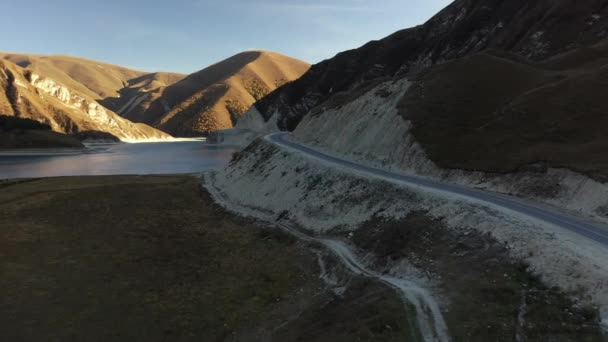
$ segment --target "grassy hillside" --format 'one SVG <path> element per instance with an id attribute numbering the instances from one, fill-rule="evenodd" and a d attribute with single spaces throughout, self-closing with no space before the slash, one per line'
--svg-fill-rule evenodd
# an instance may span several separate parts
<path id="1" fill-rule="evenodd" d="M 497 172 L 508 172 L 529 164 L 540 162 L 555 167 L 565 167 L 599 177 L 608 178 L 608 160 L 605 156 L 608 144 L 605 132 L 608 128 L 608 103 L 604 97 L 608 86 L 608 47 L 603 43 L 593 47 L 570 52 L 541 63 L 531 63 L 504 53 L 488 52 L 461 59 L 435 67 L 420 77 L 401 102 L 401 112 L 404 118 L 412 121 L 414 134 L 433 160 L 442 167 Z"/>
<path id="2" fill-rule="evenodd" d="M 145 102 L 149 107 L 139 106 L 120 114 L 130 119 L 154 125 L 165 131 L 175 135 L 194 135 L 232 127 L 236 121 L 252 104 L 283 84 L 296 79 L 309 69 L 309 65 L 304 62 L 272 52 L 260 51 L 249 51 L 234 56 L 188 76 L 162 90 L 162 95 L 152 102 Z"/>

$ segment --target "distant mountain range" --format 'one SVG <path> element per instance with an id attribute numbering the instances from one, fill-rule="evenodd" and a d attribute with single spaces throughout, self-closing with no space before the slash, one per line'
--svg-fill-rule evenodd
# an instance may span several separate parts
<path id="1" fill-rule="evenodd" d="M 260 51 L 249 51 L 237 55 L 190 75 L 164 72 L 148 73 L 95 61 L 69 56 L 46 56 L 22 54 L 0 54 L 0 113 L 34 119 L 49 125 L 56 131 L 64 133 L 93 132 L 106 132 L 124 140 L 168 138 L 170 134 L 178 136 L 194 136 L 232 127 L 234 123 L 253 103 L 278 87 L 299 77 L 310 68 L 307 63 L 272 52 Z"/>
<path id="2" fill-rule="evenodd" d="M 56 56 L 43 56 L 3 54 L 0 60 L 0 114 L 4 114 L 33 119 L 49 125 L 54 131 L 69 134 L 92 132 L 104 132 L 123 140 L 160 139 L 170 138 L 168 134 L 144 124 L 135 123 L 123 118 L 100 104 L 99 100 L 113 91 L 113 87 L 119 87 L 131 77 L 137 77 L 139 73 L 128 69 L 72 57 Z"/>

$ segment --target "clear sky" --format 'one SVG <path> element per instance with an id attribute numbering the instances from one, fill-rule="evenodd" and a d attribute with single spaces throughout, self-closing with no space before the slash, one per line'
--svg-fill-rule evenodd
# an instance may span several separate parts
<path id="1" fill-rule="evenodd" d="M 244 50 L 259 49 L 275 51 L 313 63 L 332 57 L 338 52 L 358 47 L 370 40 L 379 39 L 395 31 L 423 23 L 442 8 L 449 4 L 452 0 L 163 0 L 142 1 L 138 0 L 8 0 L 0 14 L 0 51 L 46 54 L 65 54 L 94 59 L 146 71 L 172 71 L 190 73 Z"/>

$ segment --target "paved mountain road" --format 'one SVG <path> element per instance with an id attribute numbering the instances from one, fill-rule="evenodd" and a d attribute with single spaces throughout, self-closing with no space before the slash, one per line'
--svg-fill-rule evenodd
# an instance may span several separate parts
<path id="1" fill-rule="evenodd" d="M 465 200 L 488 205 L 499 210 L 519 214 L 554 225 L 590 239 L 608 248 L 608 227 L 598 223 L 590 222 L 546 205 L 515 197 L 454 184 L 450 184 L 415 176 L 398 174 L 383 170 L 359 164 L 355 162 L 335 157 L 309 147 L 289 140 L 289 133 L 282 132 L 268 135 L 265 139 L 277 145 L 287 147 L 303 154 L 344 169 L 383 179 L 394 183 L 421 188 L 428 190 L 442 192 L 448 195 L 455 195 Z"/>

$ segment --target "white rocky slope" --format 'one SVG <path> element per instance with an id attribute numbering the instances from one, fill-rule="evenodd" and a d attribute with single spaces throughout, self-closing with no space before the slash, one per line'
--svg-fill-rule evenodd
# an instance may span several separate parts
<path id="1" fill-rule="evenodd" d="M 448 182 L 519 196 L 562 208 L 578 215 L 602 222 L 608 222 L 608 184 L 598 182 L 584 175 L 565 169 L 549 169 L 536 172 L 531 171 L 508 174 L 491 174 L 480 172 L 441 169 L 429 159 L 423 149 L 410 132 L 411 124 L 399 115 L 396 105 L 408 89 L 411 83 L 405 79 L 381 84 L 355 100 L 337 108 L 328 109 L 318 113 L 306 115 L 294 132 L 295 139 L 325 152 L 356 161 L 363 164 L 381 168 L 397 173 L 418 175 Z M 241 122 L 237 126 L 241 131 L 235 132 L 233 140 L 243 145 L 260 136 L 277 130 L 274 118 L 265 123 L 260 115 L 253 106 Z M 246 131 L 246 135 L 238 134 Z"/>
<path id="2" fill-rule="evenodd" d="M 473 229 L 489 234 L 508 247 L 513 258 L 526 262 L 534 273 L 538 274 L 546 283 L 559 286 L 583 303 L 594 303 L 604 310 L 608 309 L 608 266 L 605 262 L 608 252 L 604 247 L 572 233 L 517 217 L 509 216 L 480 205 L 473 204 L 427 191 L 398 186 L 391 183 L 333 168 L 289 150 L 277 147 L 265 141 L 259 141 L 240 154 L 238 159 L 223 171 L 206 175 L 207 185 L 211 192 L 218 194 L 224 199 L 223 203 L 232 203 L 233 208 L 249 208 L 265 213 L 265 217 L 288 218 L 305 229 L 322 234 L 334 229 L 353 231 L 375 216 L 393 219 L 405 218 L 410 213 L 424 211 L 450 228 L 462 233 Z M 388 271 L 409 279 L 413 274 L 392 269 Z M 431 286 L 433 280 L 415 278 L 421 286 Z"/>
<path id="3" fill-rule="evenodd" d="M 245 154 L 242 159 L 213 177 L 213 184 L 230 198 L 243 205 L 256 207 L 278 215 L 286 210 L 304 228 L 323 231 L 343 225 L 355 229 L 375 214 L 391 217 L 402 217 L 413 211 L 426 210 L 455 229 L 468 227 L 491 233 L 494 237 L 510 246 L 513 257 L 528 263 L 547 283 L 557 285 L 579 296 L 584 296 L 608 311 L 608 265 L 604 262 L 608 257 L 606 249 L 572 233 L 513 217 L 507 217 L 486 208 L 478 207 L 436 194 L 404 189 L 353 175 L 345 176 L 343 172 L 317 163 L 291 151 L 278 151 L 266 141 L 252 149 L 255 154 Z M 441 169 L 432 162 L 410 132 L 411 124 L 398 115 L 396 105 L 411 85 L 404 79 L 381 84 L 353 101 L 342 106 L 307 114 L 294 132 L 294 139 L 328 153 L 398 173 L 412 174 L 488 190 L 512 194 L 562 208 L 580 216 L 608 223 L 608 185 L 569 170 L 555 169 L 522 172 L 503 175 Z M 277 130 L 274 118 L 266 123 L 253 107 L 237 127 L 248 134 L 240 143 Z"/>

